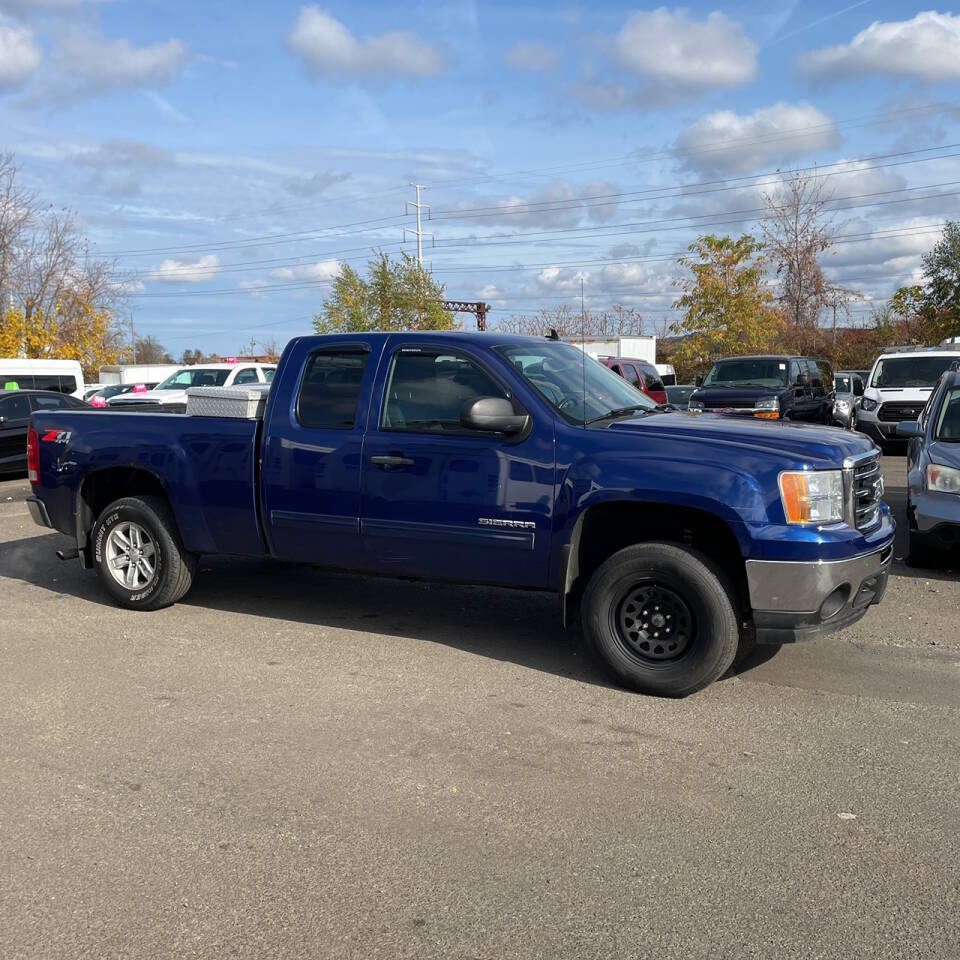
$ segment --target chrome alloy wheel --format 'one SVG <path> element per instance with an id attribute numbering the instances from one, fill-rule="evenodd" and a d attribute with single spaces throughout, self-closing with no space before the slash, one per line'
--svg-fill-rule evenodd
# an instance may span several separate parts
<path id="1" fill-rule="evenodd" d="M 125 588 L 136 590 L 146 587 L 154 579 L 156 572 L 156 548 L 154 542 L 144 528 L 134 522 L 124 521 L 116 525 L 110 532 L 107 539 L 105 550 L 107 566 L 114 580 Z"/>

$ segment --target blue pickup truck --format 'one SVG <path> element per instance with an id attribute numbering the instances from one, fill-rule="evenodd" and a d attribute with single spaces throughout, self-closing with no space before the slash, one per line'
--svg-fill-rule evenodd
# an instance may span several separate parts
<path id="1" fill-rule="evenodd" d="M 884 595 L 895 525 L 885 504 L 877 450 L 865 437 L 827 427 L 664 411 L 628 383 L 569 343 L 485 333 L 408 333 L 297 337 L 284 350 L 263 414 L 249 419 L 67 410 L 34 414 L 28 441 L 31 512 L 36 522 L 75 537 L 80 563 L 96 569 L 106 590 L 125 607 L 147 611 L 175 603 L 190 588 L 200 554 L 259 556 L 372 573 L 550 591 L 560 597 L 564 625 L 579 610 L 587 643 L 615 680 L 636 690 L 680 697 L 719 678 L 748 645 L 810 638 L 849 625 Z"/>

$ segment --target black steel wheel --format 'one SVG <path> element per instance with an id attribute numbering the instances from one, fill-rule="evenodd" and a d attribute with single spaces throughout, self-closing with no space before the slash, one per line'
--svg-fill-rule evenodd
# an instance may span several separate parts
<path id="1" fill-rule="evenodd" d="M 627 547 L 610 556 L 592 575 L 583 596 L 582 617 L 585 639 L 604 668 L 618 682 L 634 690 L 666 696 L 685 696 L 706 686 L 728 671 L 736 655 L 740 638 L 740 625 L 732 588 L 723 573 L 711 559 L 687 546 L 666 542 L 646 542 Z"/>

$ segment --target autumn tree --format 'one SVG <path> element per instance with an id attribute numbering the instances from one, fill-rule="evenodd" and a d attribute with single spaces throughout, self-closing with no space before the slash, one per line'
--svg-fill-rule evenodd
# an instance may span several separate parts
<path id="1" fill-rule="evenodd" d="M 135 349 L 131 359 L 138 364 L 171 364 L 175 362 L 167 349 L 152 335 L 135 337 Z"/>
<path id="2" fill-rule="evenodd" d="M 831 198 L 825 194 L 823 181 L 815 176 L 798 173 L 784 179 L 777 190 L 764 197 L 766 213 L 761 223 L 767 257 L 777 275 L 777 299 L 783 310 L 792 342 L 799 353 L 814 353 L 819 339 L 820 320 L 826 311 L 846 313 L 851 300 L 861 296 L 858 292 L 846 289 L 829 281 L 824 274 L 821 261 L 834 246 L 837 228 L 827 208 Z"/>
<path id="3" fill-rule="evenodd" d="M 949 315 L 955 325 L 960 321 L 960 223 L 947 219 L 941 238 L 929 252 L 922 257 L 923 289 L 925 305 L 935 311 Z"/>
<path id="4" fill-rule="evenodd" d="M 16 166 L 11 154 L 0 156 L 0 311 L 0 354 L 27 357 L 75 358 L 81 361 L 87 376 L 95 374 L 98 364 L 115 362 L 122 354 L 113 314 L 123 295 L 113 263 L 93 257 L 73 211 L 41 206 L 35 195 L 19 186 Z"/>
<path id="5" fill-rule="evenodd" d="M 442 309 L 440 302 L 443 298 L 444 288 L 411 256 L 403 252 L 399 261 L 391 260 L 387 253 L 378 250 L 368 265 L 366 278 L 348 265 L 343 265 L 334 280 L 330 297 L 324 301 L 321 313 L 314 318 L 314 327 L 318 333 L 445 329 L 452 329 L 456 325 L 453 316 Z"/>
<path id="6" fill-rule="evenodd" d="M 750 235 L 744 235 L 736 240 L 728 236 L 705 235 L 689 246 L 690 255 L 680 258 L 679 263 L 691 273 L 676 282 L 683 292 L 674 304 L 674 309 L 682 311 L 684 317 L 672 326 L 673 332 L 685 338 L 671 356 L 680 383 L 706 371 L 717 357 L 763 352 L 772 348 L 784 327 L 783 318 L 765 281 L 766 263 L 763 253 L 763 245 Z"/>

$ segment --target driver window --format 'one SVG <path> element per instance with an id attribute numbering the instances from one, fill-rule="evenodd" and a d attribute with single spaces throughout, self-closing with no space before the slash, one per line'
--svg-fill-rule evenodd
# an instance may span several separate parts
<path id="1" fill-rule="evenodd" d="M 440 353 L 417 350 L 402 350 L 394 355 L 389 376 L 381 429 L 389 431 L 476 435 L 475 431 L 463 427 L 460 422 L 461 411 L 466 403 L 481 397 L 497 397 L 510 399 L 510 395 L 473 361 L 462 355 L 451 352 Z"/>

